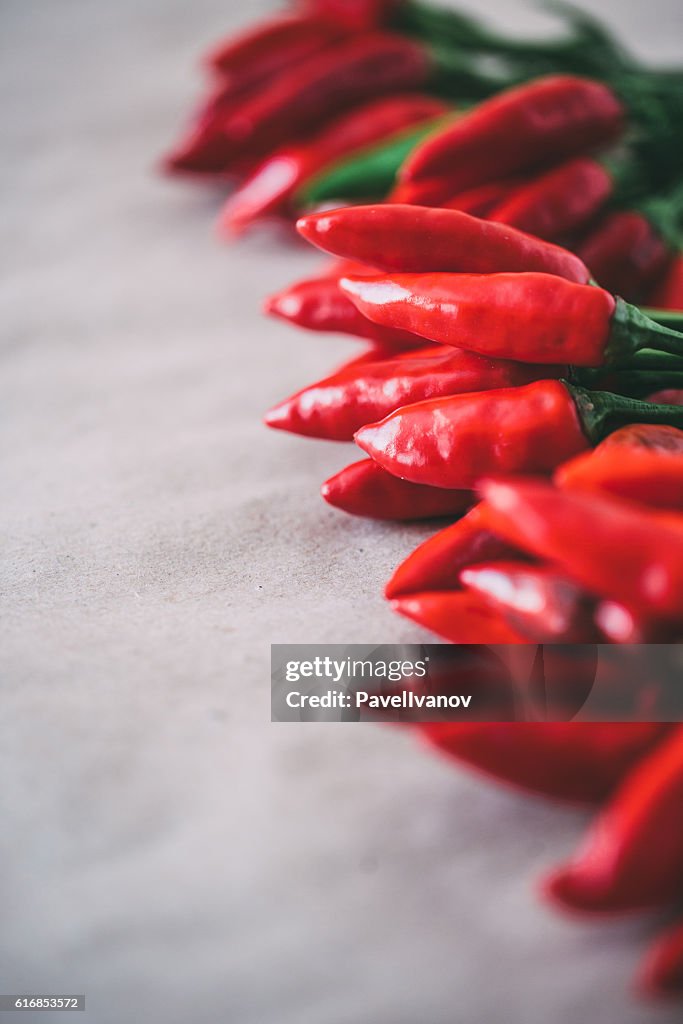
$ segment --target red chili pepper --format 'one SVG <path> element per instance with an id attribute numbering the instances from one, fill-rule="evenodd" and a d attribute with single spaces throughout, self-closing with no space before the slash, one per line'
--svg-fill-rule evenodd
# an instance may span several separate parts
<path id="1" fill-rule="evenodd" d="M 393 599 L 391 605 L 394 610 L 452 643 L 459 644 L 467 643 L 500 644 L 528 643 L 527 639 L 518 634 L 488 603 L 473 593 L 438 591 L 440 592 L 413 593 Z"/>
<path id="2" fill-rule="evenodd" d="M 539 240 L 514 229 L 489 222 L 458 211 L 396 204 L 385 204 L 344 208 L 303 217 L 297 222 L 297 229 L 309 241 L 325 251 L 371 265 L 382 270 L 404 273 L 432 271 L 464 272 L 470 274 L 490 274 L 496 272 L 543 272 L 584 284 L 590 280 L 589 272 L 580 260 L 564 249 Z"/>
<path id="3" fill-rule="evenodd" d="M 399 408 L 377 424 L 366 425 L 355 434 L 358 445 L 389 472 L 414 482 L 453 488 L 473 487 L 482 476 L 498 473 L 548 473 L 560 463 L 590 446 L 580 421 L 576 404 L 565 384 L 557 381 L 540 381 L 522 387 L 444 397 Z"/>
<path id="4" fill-rule="evenodd" d="M 465 348 L 496 358 L 510 358 L 526 362 L 598 367 L 612 363 L 627 363 L 640 348 L 683 354 L 683 336 L 651 321 L 635 307 L 601 289 L 542 273 L 451 274 L 445 273 L 396 274 L 360 279 L 345 276 L 339 285 L 365 316 L 382 325 L 410 331 L 432 340 Z"/>
<path id="5" fill-rule="evenodd" d="M 450 591 L 461 589 L 460 572 L 467 566 L 483 561 L 516 556 L 519 551 L 488 529 L 485 505 L 479 504 L 470 510 L 462 519 L 439 532 L 420 545 L 397 567 L 385 588 L 385 596 L 389 599 L 420 592 L 445 590 Z"/>
<path id="6" fill-rule="evenodd" d="M 595 601 L 582 589 L 552 568 L 544 565 L 537 566 L 511 561 L 504 562 L 496 561 L 475 564 L 464 569 L 460 575 L 461 582 L 468 589 L 477 593 L 499 611 L 514 628 L 531 639 L 541 643 L 592 643 L 600 638 L 593 620 Z"/>
<path id="7" fill-rule="evenodd" d="M 319 12 L 302 14 L 286 14 L 266 20 L 237 36 L 233 35 L 214 46 L 203 58 L 203 64 L 220 73 L 225 83 L 237 93 L 273 78 L 311 55 L 317 55 L 323 47 L 345 34 L 340 24 Z"/>
<path id="8" fill-rule="evenodd" d="M 240 95 L 232 85 L 220 82 L 213 86 L 192 117 L 187 131 L 169 154 L 161 160 L 161 169 L 169 173 L 195 176 L 225 178 L 238 173 L 254 163 L 247 153 L 235 153 L 234 148 L 222 133 L 222 123 L 250 91 Z"/>
<path id="9" fill-rule="evenodd" d="M 619 136 L 623 125 L 623 108 L 608 86 L 566 74 L 541 78 L 506 91 L 482 103 L 451 126 L 427 139 L 415 149 L 400 171 L 402 181 L 418 181 L 449 176 L 453 192 L 585 152 L 589 148 L 603 145 Z"/>
<path id="10" fill-rule="evenodd" d="M 446 200 L 439 204 L 442 208 L 457 210 L 464 213 L 479 217 L 487 217 L 489 213 L 495 206 L 503 201 L 519 184 L 519 179 L 502 179 L 504 180 L 490 182 L 467 189 Z"/>
<path id="11" fill-rule="evenodd" d="M 651 403 L 683 406 L 683 390 L 677 389 L 665 389 L 660 391 L 655 392 L 648 396 L 646 400 Z"/>
<path id="12" fill-rule="evenodd" d="M 666 736 L 669 726 L 649 723 L 520 723 L 432 723 L 421 727 L 427 738 L 445 753 L 454 756 L 493 777 L 508 784 L 556 799 L 577 803 L 597 803 L 609 796 L 626 774 Z"/>
<path id="13" fill-rule="evenodd" d="M 412 40 L 396 35 L 378 32 L 343 41 L 331 49 L 308 58 L 297 67 L 280 76 L 275 84 L 247 101 L 224 122 L 221 130 L 237 151 L 247 147 L 251 153 L 269 151 L 284 142 L 316 129 L 326 120 L 369 98 L 404 90 L 419 89 L 428 82 L 431 72 L 431 59 L 425 49 Z"/>
<path id="14" fill-rule="evenodd" d="M 583 911 L 621 911 L 661 905 L 680 897 L 683 887 L 683 830 L 680 811 L 683 804 L 683 729 L 678 725 L 654 751 L 644 758 L 626 779 L 614 798 L 599 815 L 573 861 L 553 874 L 546 883 L 546 894 L 564 906 Z"/>
<path id="15" fill-rule="evenodd" d="M 447 109 L 446 104 L 434 97 L 418 94 L 401 94 L 366 103 L 335 119 L 311 139 L 297 146 L 288 146 L 268 156 L 226 204 L 219 218 L 219 227 L 230 232 L 239 230 L 257 218 L 286 207 L 291 201 L 296 205 L 296 194 L 310 178 L 340 157 L 349 155 L 371 143 L 386 137 L 406 127 L 434 117 Z"/>
<path id="16" fill-rule="evenodd" d="M 397 181 L 387 197 L 387 202 L 394 204 L 430 207 L 445 207 L 446 203 L 454 194 L 454 189 L 450 177 L 444 176 L 423 181 Z M 479 189 L 485 187 L 480 184 Z M 464 190 L 457 190 L 460 194 Z"/>
<path id="17" fill-rule="evenodd" d="M 305 10 L 309 10 L 332 19 L 350 30 L 360 31 L 384 25 L 389 21 L 394 11 L 399 5 L 400 0 L 300 0 L 300 6 Z"/>
<path id="18" fill-rule="evenodd" d="M 603 452 L 613 447 L 641 448 L 664 452 L 683 454 L 683 431 L 675 426 L 641 423 L 632 423 L 617 430 L 610 434 L 601 442 L 596 451 Z M 649 397 L 646 401 L 653 402 L 653 398 Z"/>
<path id="19" fill-rule="evenodd" d="M 555 241 L 581 229 L 599 212 L 613 192 L 613 180 L 607 169 L 602 163 L 587 157 L 577 157 L 522 185 L 490 210 L 488 215 L 491 220 L 514 227 L 543 239 Z"/>
<path id="20" fill-rule="evenodd" d="M 642 298 L 665 271 L 671 257 L 669 249 L 646 218 L 640 213 L 631 211 L 614 213 L 607 217 L 595 231 L 577 247 L 577 253 L 590 269 L 593 276 L 606 289 L 631 301 L 637 301 Z"/>
<path id="21" fill-rule="evenodd" d="M 461 350 L 442 347 L 440 355 L 435 357 L 433 349 L 401 354 L 400 358 L 390 358 L 373 362 L 366 359 L 301 390 L 266 413 L 265 421 L 268 426 L 312 437 L 349 442 L 362 426 L 380 419 L 404 405 L 435 397 L 505 387 L 516 387 L 547 376 L 546 368 L 513 362 L 492 360 Z"/>
<path id="22" fill-rule="evenodd" d="M 560 491 L 546 483 L 521 481 L 485 482 L 480 486 L 487 504 L 491 527 L 503 537 L 533 554 L 554 563 L 574 580 L 596 594 L 622 602 L 630 608 L 646 615 L 679 618 L 683 615 L 683 516 L 649 509 L 605 495 Z"/>
<path id="23" fill-rule="evenodd" d="M 408 483 L 387 473 L 369 459 L 364 459 L 347 467 L 325 482 L 321 490 L 322 497 L 331 505 L 351 514 L 379 520 L 404 521 L 462 515 L 473 503 L 474 497 L 471 491 L 451 491 Z"/>
<path id="24" fill-rule="evenodd" d="M 603 636 L 613 644 L 645 644 L 678 642 L 681 635 L 681 622 L 645 615 L 641 612 L 636 612 L 617 601 L 607 600 L 598 603 L 595 613 L 595 621 Z"/>
<path id="25" fill-rule="evenodd" d="M 683 254 L 677 253 L 669 268 L 648 297 L 648 305 L 657 309 L 683 311 Z"/>
<path id="26" fill-rule="evenodd" d="M 383 327 L 372 322 L 363 315 L 340 289 L 338 279 L 329 275 L 324 277 L 305 279 L 268 298 L 263 307 L 266 314 L 278 317 L 305 329 L 320 332 L 340 333 L 368 339 L 389 350 L 414 349 L 420 344 L 420 339 L 410 332 Z"/>
<path id="27" fill-rule="evenodd" d="M 666 451 L 640 446 L 614 445 L 604 448 L 600 444 L 594 451 L 580 455 L 559 468 L 554 477 L 556 484 L 562 489 L 611 494 L 656 508 L 683 510 L 683 449 L 676 452 Z M 677 432 L 683 442 L 683 431 Z"/>
<path id="28" fill-rule="evenodd" d="M 678 994 L 683 992 L 683 926 L 679 924 L 655 943 L 645 961 L 639 977 L 640 987 L 648 994 L 657 996 Z"/>

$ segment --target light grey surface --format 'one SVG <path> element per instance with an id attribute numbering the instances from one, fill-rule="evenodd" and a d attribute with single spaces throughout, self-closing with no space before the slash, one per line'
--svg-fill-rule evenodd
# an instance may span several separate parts
<path id="1" fill-rule="evenodd" d="M 581 925 L 554 916 L 534 898 L 532 880 L 573 847 L 584 816 L 506 793 L 453 769 L 392 728 L 269 725 L 268 646 L 272 642 L 416 641 L 419 631 L 393 617 L 380 596 L 382 581 L 426 531 L 415 527 L 391 529 L 338 516 L 315 496 L 319 482 L 355 456 L 353 450 L 269 434 L 258 423 L 264 408 L 350 353 L 349 342 L 298 335 L 257 315 L 263 295 L 319 264 L 316 256 L 266 230 L 229 249 L 210 233 L 221 194 L 158 179 L 151 169 L 196 93 L 195 57 L 216 35 L 266 8 L 223 0 L 5 1 L 0 12 L 3 108 L 1 321 L 3 334 L 1 387 L 3 501 L 0 774 L 2 778 L 0 990 L 87 993 L 88 1019 L 98 1022 L 286 1024 L 491 1024 L 646 1024 L 678 1021 L 678 1009 L 653 1010 L 630 997 L 627 980 L 654 927 L 650 921 Z M 676 57 L 675 1 L 624 5 L 607 3 L 645 54 Z M 520 28 L 522 5 L 489 5 Z"/>

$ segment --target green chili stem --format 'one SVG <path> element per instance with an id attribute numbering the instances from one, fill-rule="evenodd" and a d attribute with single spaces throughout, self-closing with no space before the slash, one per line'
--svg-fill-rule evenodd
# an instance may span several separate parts
<path id="1" fill-rule="evenodd" d="M 615 394 L 641 399 L 654 392 L 666 389 L 683 390 L 683 369 L 677 371 L 639 370 L 622 370 L 611 372 L 573 368 L 570 375 L 571 383 L 590 389 L 602 390 L 608 388 Z"/>
<path id="2" fill-rule="evenodd" d="M 660 325 L 678 331 L 683 332 L 683 312 L 671 310 L 662 310 L 658 309 L 641 307 L 641 312 L 651 320 Z"/>
<path id="3" fill-rule="evenodd" d="M 644 314 L 639 308 L 627 303 L 622 298 L 617 298 L 615 311 L 613 315 L 607 344 L 605 350 L 605 361 L 612 365 L 631 365 L 635 354 L 644 349 L 664 352 L 683 357 L 683 334 L 657 323 Z"/>
<path id="4" fill-rule="evenodd" d="M 379 143 L 358 151 L 349 158 L 336 162 L 312 179 L 295 198 L 295 202 L 303 206 L 316 204 L 324 201 L 351 198 L 371 199 L 384 197 L 394 185 L 397 171 L 412 150 L 426 135 L 457 117 L 459 113 L 451 113 L 422 123 L 419 127 L 395 134 Z"/>
<path id="5" fill-rule="evenodd" d="M 596 445 L 609 434 L 623 426 L 632 423 L 649 423 L 670 425 L 683 428 L 683 407 L 650 403 L 604 391 L 589 391 L 563 380 L 563 382 L 575 403 L 584 432 L 591 444 Z"/>

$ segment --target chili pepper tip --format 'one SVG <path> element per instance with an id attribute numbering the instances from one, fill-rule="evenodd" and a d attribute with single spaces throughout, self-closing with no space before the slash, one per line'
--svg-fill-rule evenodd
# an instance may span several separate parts
<path id="1" fill-rule="evenodd" d="M 587 891 L 585 878 L 577 876 L 570 865 L 566 865 L 547 876 L 541 881 L 541 889 L 542 895 L 557 907 L 565 911 L 594 913 L 600 910 L 599 904 L 600 896 L 599 892 L 592 893 Z"/>
<path id="2" fill-rule="evenodd" d="M 289 400 L 285 400 L 268 410 L 263 417 L 263 421 L 265 425 L 273 429 L 288 430 L 291 414 L 291 404 Z"/>

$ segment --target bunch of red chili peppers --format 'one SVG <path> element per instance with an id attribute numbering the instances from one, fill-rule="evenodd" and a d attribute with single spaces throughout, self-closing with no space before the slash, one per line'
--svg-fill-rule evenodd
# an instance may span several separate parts
<path id="1" fill-rule="evenodd" d="M 322 202 L 386 199 L 451 207 L 493 219 L 576 249 L 604 285 L 637 302 L 648 295 L 661 307 L 680 301 L 679 240 L 670 229 L 671 208 L 681 211 L 683 196 L 673 191 L 680 166 L 680 147 L 671 141 L 683 115 L 683 79 L 677 72 L 646 69 L 621 49 L 600 25 L 583 13 L 566 9 L 564 35 L 546 42 L 508 37 L 457 11 L 434 8 L 414 0 L 300 0 L 283 13 L 213 47 L 203 58 L 209 85 L 183 137 L 163 162 L 167 172 L 237 184 L 219 218 L 220 231 L 233 235 L 263 217 L 289 217 Z M 455 140 L 465 160 L 456 174 L 451 156 Z"/>
<path id="2" fill-rule="evenodd" d="M 683 188 L 680 168 L 683 76 L 641 68 L 586 15 L 570 14 L 568 35 L 549 43 L 506 39 L 466 16 L 400 0 L 310 0 L 240 38 L 220 45 L 206 58 L 214 82 L 187 136 L 167 162 L 168 170 L 242 180 L 220 218 L 231 232 L 268 213 L 291 214 L 322 201 L 373 201 L 304 215 L 296 224 L 303 237 L 336 258 L 319 276 L 298 282 L 267 300 L 267 312 L 310 330 L 346 333 L 367 342 L 361 355 L 277 405 L 265 417 L 269 426 L 317 438 L 355 442 L 369 458 L 354 462 L 322 485 L 324 499 L 349 513 L 387 520 L 451 519 L 397 567 L 385 590 L 395 610 L 453 643 L 677 643 L 683 633 L 683 335 L 676 311 L 683 311 Z M 423 725 L 430 743 L 499 779 L 557 799 L 600 804 L 594 826 L 574 859 L 545 882 L 546 894 L 573 910 L 603 912 L 667 907 L 683 896 L 683 725 L 550 723 Z M 677 927 L 654 947 L 641 979 L 650 992 L 683 992 L 683 928 Z"/>

